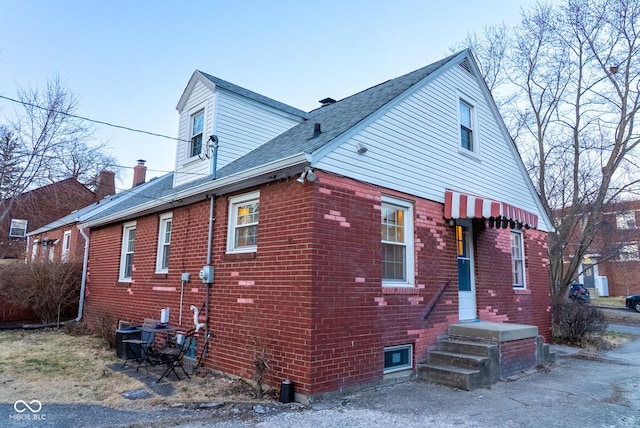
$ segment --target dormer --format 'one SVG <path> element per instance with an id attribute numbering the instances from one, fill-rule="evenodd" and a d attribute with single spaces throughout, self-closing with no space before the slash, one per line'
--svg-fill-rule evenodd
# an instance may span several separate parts
<path id="1" fill-rule="evenodd" d="M 224 166 L 251 151 L 304 120 L 307 114 L 303 111 L 261 95 L 202 72 L 195 70 L 176 107 L 179 113 L 179 123 L 174 182 L 176 187 L 212 174 Z M 217 156 L 213 155 L 217 144 Z"/>

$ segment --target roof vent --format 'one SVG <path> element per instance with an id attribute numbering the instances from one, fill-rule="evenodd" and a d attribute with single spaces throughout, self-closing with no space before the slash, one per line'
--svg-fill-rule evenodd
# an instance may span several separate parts
<path id="1" fill-rule="evenodd" d="M 328 97 L 319 101 L 322 104 L 322 108 L 323 107 L 336 103 L 336 100 L 332 98 Z"/>
<path id="2" fill-rule="evenodd" d="M 465 58 L 459 65 L 470 74 L 473 75 L 473 73 L 470 65 L 468 61 L 469 60 Z"/>
<path id="3" fill-rule="evenodd" d="M 314 123 L 313 137 L 311 138 L 315 138 L 322 133 L 321 128 L 321 124 L 319 123 Z"/>

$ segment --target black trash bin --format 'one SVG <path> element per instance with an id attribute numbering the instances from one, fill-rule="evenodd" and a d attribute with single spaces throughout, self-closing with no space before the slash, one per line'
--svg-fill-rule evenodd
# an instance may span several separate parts
<path id="1" fill-rule="evenodd" d="M 119 358 L 124 359 L 136 359 L 141 355 L 140 345 L 136 344 L 129 344 L 123 343 L 123 340 L 141 340 L 141 330 L 133 327 L 129 327 L 116 330 L 116 353 Z"/>

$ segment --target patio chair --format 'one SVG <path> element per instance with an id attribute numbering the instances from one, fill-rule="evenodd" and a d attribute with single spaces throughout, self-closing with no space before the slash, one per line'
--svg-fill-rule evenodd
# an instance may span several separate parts
<path id="1" fill-rule="evenodd" d="M 180 368 L 188 379 L 190 377 L 184 367 L 184 357 L 191 347 L 192 343 L 195 339 L 195 328 L 187 332 L 181 345 L 175 343 L 175 338 L 170 345 L 153 352 L 151 359 L 164 367 L 164 371 L 156 383 L 158 383 L 165 377 L 173 372 L 179 380 L 181 379 L 176 369 Z"/>
<path id="2" fill-rule="evenodd" d="M 150 351 L 152 348 L 155 341 L 155 333 L 142 331 L 140 339 L 125 339 L 121 341 L 125 344 L 127 351 L 122 367 L 124 367 L 128 361 L 133 359 L 138 363 L 136 369 L 137 372 L 139 368 L 144 362 L 148 375 L 148 365 L 152 363 L 150 356 Z"/>

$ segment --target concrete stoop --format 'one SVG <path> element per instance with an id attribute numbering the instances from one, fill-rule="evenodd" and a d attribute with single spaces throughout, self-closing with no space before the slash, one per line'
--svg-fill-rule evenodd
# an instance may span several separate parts
<path id="1" fill-rule="evenodd" d="M 528 339 L 535 340 L 535 350 L 528 355 L 523 355 L 524 361 L 536 361 L 532 366 L 554 362 L 554 354 L 550 352 L 542 337 L 537 335 L 537 327 L 515 324 L 484 322 L 450 325 L 449 330 L 449 336 L 438 340 L 437 349 L 429 351 L 427 363 L 418 364 L 418 377 L 427 380 L 463 390 L 471 390 L 488 386 L 514 374 L 509 372 L 509 367 L 515 366 L 519 368 L 518 361 L 512 359 L 508 361 L 506 357 L 501 357 L 501 348 L 507 349 L 510 341 Z"/>

